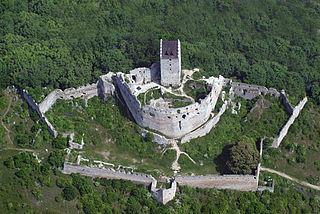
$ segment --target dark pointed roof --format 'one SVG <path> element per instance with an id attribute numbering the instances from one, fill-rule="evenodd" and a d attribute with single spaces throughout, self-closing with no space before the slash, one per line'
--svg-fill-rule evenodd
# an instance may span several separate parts
<path id="1" fill-rule="evenodd" d="M 162 58 L 178 58 L 178 41 L 162 41 Z"/>

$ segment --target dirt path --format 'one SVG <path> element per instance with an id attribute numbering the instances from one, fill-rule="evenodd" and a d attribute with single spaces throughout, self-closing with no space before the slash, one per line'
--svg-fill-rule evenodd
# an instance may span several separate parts
<path id="1" fill-rule="evenodd" d="M 315 185 L 308 183 L 304 181 L 301 181 L 286 174 L 269 168 L 261 167 L 260 169 L 261 171 L 265 171 L 279 175 L 285 178 L 298 183 L 300 184 L 316 190 L 320 191 L 320 186 Z"/>
<path id="2" fill-rule="evenodd" d="M 193 80 L 192 76 L 194 72 L 193 70 L 185 70 L 181 73 L 183 74 L 183 78 L 181 82 L 181 86 L 176 90 L 180 91 L 181 95 L 180 96 L 182 95 L 187 97 L 191 99 L 193 104 L 194 102 L 195 104 L 195 102 L 194 98 L 189 96 L 185 93 L 183 89 L 186 82 L 188 81 L 187 76 L 190 76 L 190 80 Z"/>
<path id="3" fill-rule="evenodd" d="M 7 108 L 1 118 L 1 125 L 5 128 L 7 137 L 9 142 L 9 143 L 13 144 L 13 140 L 12 142 L 10 135 L 10 131 L 5 125 L 3 121 L 3 120 L 9 111 L 12 103 L 12 97 L 9 98 L 9 103 Z"/>
<path id="4" fill-rule="evenodd" d="M 183 152 L 182 153 L 179 147 L 178 148 L 177 141 L 175 140 L 171 140 L 171 143 L 172 147 L 168 149 L 171 149 L 176 150 L 177 154 L 175 161 L 172 163 L 172 167 L 171 168 L 175 171 L 179 171 L 181 168 L 178 162 L 180 155 L 183 154 L 187 156 L 195 165 L 196 163 L 187 153 Z"/>

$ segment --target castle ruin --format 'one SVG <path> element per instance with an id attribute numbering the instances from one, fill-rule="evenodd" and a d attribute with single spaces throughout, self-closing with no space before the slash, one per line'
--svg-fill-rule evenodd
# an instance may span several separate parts
<path id="1" fill-rule="evenodd" d="M 279 93 L 276 89 L 236 82 L 221 76 L 200 79 L 201 84 L 192 79 L 192 73 L 198 71 L 181 70 L 181 58 L 180 41 L 166 41 L 160 40 L 160 63 L 155 63 L 149 68 L 137 68 L 126 74 L 120 72 L 116 73 L 111 72 L 101 76 L 96 83 L 76 88 L 71 88 L 63 90 L 57 89 L 53 91 L 38 105 L 24 89 L 22 95 L 32 108 L 37 111 L 40 117 L 47 125 L 49 130 L 55 137 L 59 134 L 46 117 L 45 114 L 58 99 L 70 100 L 74 98 L 81 98 L 86 101 L 96 95 L 106 100 L 110 95 L 121 96 L 136 123 L 149 129 L 141 132 L 142 136 L 150 131 L 155 137 L 154 141 L 160 144 L 169 145 L 172 138 L 184 143 L 189 142 L 191 139 L 206 135 L 218 122 L 221 116 L 232 102 L 234 95 L 250 100 L 260 95 L 270 94 L 283 100 L 288 112 L 292 115 L 287 123 L 280 132 L 279 137 L 275 138 L 273 147 L 278 147 L 291 125 L 299 114 L 307 100 L 306 98 L 293 108 L 290 104 L 284 92 Z M 173 199 L 176 191 L 176 184 L 202 188 L 209 188 L 230 189 L 246 191 L 258 191 L 260 164 L 258 166 L 255 175 L 212 175 L 196 176 L 176 175 L 169 189 L 157 189 L 155 179 L 150 175 L 138 173 L 128 173 L 124 171 L 116 171 L 111 168 L 99 168 L 83 166 L 70 163 L 66 160 L 63 173 L 67 174 L 74 173 L 79 173 L 87 176 L 129 180 L 147 185 L 151 184 L 151 193 L 156 200 L 164 204 Z M 194 90 L 201 88 L 208 91 L 199 98 L 191 97 L 184 92 L 184 88 L 188 81 L 194 81 L 190 84 Z M 229 100 L 222 99 L 224 103 L 217 114 L 213 113 L 221 93 L 226 86 L 230 86 Z M 83 143 L 75 148 L 82 149 Z M 160 134 L 153 133 L 152 129 L 161 133 Z M 183 71 L 183 79 L 180 78 Z M 262 145 L 260 153 L 262 156 Z"/>

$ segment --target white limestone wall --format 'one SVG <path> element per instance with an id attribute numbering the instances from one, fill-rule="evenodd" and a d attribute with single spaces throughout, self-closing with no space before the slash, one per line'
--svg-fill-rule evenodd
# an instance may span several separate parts
<path id="1" fill-rule="evenodd" d="M 285 92 L 286 91 L 282 90 L 281 89 L 280 96 L 282 99 L 282 101 L 285 106 L 288 113 L 291 114 L 293 113 L 293 108 L 288 99 L 286 96 Z"/>
<path id="2" fill-rule="evenodd" d="M 283 139 L 287 134 L 288 131 L 290 127 L 298 116 L 299 116 L 300 113 L 307 101 L 307 97 L 304 98 L 304 99 L 300 101 L 298 105 L 294 108 L 292 114 L 287 122 L 281 130 L 278 137 L 274 139 L 274 141 L 271 147 L 276 148 L 278 148 Z"/>
<path id="3" fill-rule="evenodd" d="M 61 89 L 57 89 L 48 94 L 45 98 L 39 105 L 40 111 L 43 113 L 47 112 L 60 96 L 62 96 L 63 92 Z"/>
<path id="4" fill-rule="evenodd" d="M 168 189 L 158 189 L 156 188 L 157 182 L 158 181 L 154 180 L 151 185 L 151 193 L 154 199 L 163 204 L 165 204 L 172 200 L 175 196 L 177 185 L 176 181 L 175 180 L 171 183 L 171 187 Z"/>
<path id="5" fill-rule="evenodd" d="M 97 83 L 89 84 L 85 86 L 82 86 L 78 88 L 71 88 L 65 89 L 63 92 L 61 89 L 57 89 L 48 94 L 44 100 L 39 104 L 40 111 L 43 113 L 47 112 L 52 106 L 56 101 L 58 99 L 70 100 L 76 98 L 89 99 L 93 97 L 98 96 L 98 94 L 105 95 L 112 95 L 115 89 L 112 83 L 112 76 L 115 74 L 111 72 L 106 75 L 101 76 Z"/>
<path id="6" fill-rule="evenodd" d="M 185 107 L 179 108 L 174 108 L 166 109 L 156 108 L 149 106 L 143 106 L 141 109 L 141 104 L 137 99 L 135 95 L 133 95 L 128 85 L 124 79 L 123 74 L 119 73 L 115 76 L 115 81 L 120 90 L 121 94 L 134 118 L 137 124 L 146 127 L 159 131 L 167 136 L 174 138 L 179 138 L 197 128 L 206 122 L 210 116 L 211 112 L 214 108 L 216 104 L 217 100 L 222 89 L 224 79 L 221 75 L 219 79 L 215 78 L 211 79 L 212 83 L 212 87 L 211 91 L 208 96 L 204 99 L 199 101 L 201 103 L 195 103 Z"/>
<path id="7" fill-rule="evenodd" d="M 140 132 L 138 133 L 143 137 L 145 137 L 147 133 L 151 133 L 154 137 L 155 138 L 151 141 L 157 143 L 161 145 L 167 145 L 171 144 L 169 140 L 163 136 L 153 132 L 151 132 L 147 130 L 143 130 Z"/>
<path id="8" fill-rule="evenodd" d="M 100 97 L 105 99 L 107 97 L 114 94 L 115 90 L 115 87 L 114 87 L 112 78 L 115 74 L 113 72 L 109 72 L 108 74 L 100 76 L 100 77 L 97 83 L 98 93 L 98 94 Z"/>
<path id="9" fill-rule="evenodd" d="M 145 84 L 149 82 L 151 82 L 151 70 L 148 68 L 142 67 L 144 68 L 137 68 L 131 71 L 129 75 L 134 82 L 132 83 L 137 84 Z"/>
<path id="10" fill-rule="evenodd" d="M 182 137 L 181 141 L 182 145 L 184 143 L 190 142 L 191 139 L 193 139 L 204 136 L 210 132 L 212 128 L 216 127 L 215 126 L 219 121 L 221 116 L 225 111 L 227 109 L 228 103 L 226 100 L 225 102 L 220 109 L 217 115 L 216 115 L 206 123 L 202 126 L 194 131 L 189 133 Z"/>
<path id="11" fill-rule="evenodd" d="M 263 86 L 247 84 L 245 83 L 236 82 L 232 82 L 232 80 L 228 79 L 227 83 L 229 83 L 234 89 L 235 94 L 245 99 L 249 99 L 250 100 L 262 94 L 263 95 L 270 94 L 276 97 L 279 97 L 280 95 L 280 94 L 276 89 L 272 88 L 269 89 Z"/>
<path id="12" fill-rule="evenodd" d="M 62 172 L 62 173 L 67 174 L 75 173 L 79 173 L 79 174 L 91 177 L 98 177 L 110 179 L 119 179 L 132 181 L 132 182 L 140 184 L 149 185 L 154 181 L 154 179 L 151 175 L 140 173 L 132 172 L 134 173 L 128 172 L 123 171 L 125 170 L 115 170 L 111 168 L 101 168 L 85 166 L 74 165 L 70 163 L 64 163 L 64 168 Z"/>
<path id="13" fill-rule="evenodd" d="M 33 109 L 36 110 L 41 119 L 47 124 L 48 129 L 53 136 L 56 137 L 58 136 L 58 133 L 46 117 L 45 114 L 51 107 L 55 103 L 57 99 L 64 99 L 66 100 L 76 98 L 90 99 L 91 98 L 98 95 L 100 90 L 100 93 L 108 95 L 113 93 L 115 89 L 112 83 L 112 77 L 114 74 L 110 72 L 106 75 L 101 76 L 97 83 L 85 86 L 82 86 L 76 89 L 74 88 L 65 89 L 64 91 L 57 89 L 48 94 L 44 100 L 38 105 L 35 101 L 29 94 L 26 90 L 23 90 L 22 94 L 24 98 Z"/>
<path id="14" fill-rule="evenodd" d="M 216 175 L 194 176 L 181 176 L 177 175 L 175 179 L 179 185 L 186 186 L 188 186 L 200 188 L 207 188 L 228 189 L 244 191 L 256 191 L 258 186 L 258 177 L 254 175 Z"/>
<path id="15" fill-rule="evenodd" d="M 22 93 L 23 98 L 24 98 L 31 107 L 33 109 L 37 112 L 41 119 L 47 126 L 50 133 L 55 137 L 59 136 L 58 135 L 58 133 L 46 117 L 41 111 L 39 106 L 36 102 L 29 94 L 26 90 L 23 90 Z"/>

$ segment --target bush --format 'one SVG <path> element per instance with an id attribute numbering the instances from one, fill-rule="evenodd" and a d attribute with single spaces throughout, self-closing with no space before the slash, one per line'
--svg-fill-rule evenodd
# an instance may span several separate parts
<path id="1" fill-rule="evenodd" d="M 68 145 L 68 139 L 63 137 L 60 135 L 59 135 L 54 139 L 53 143 L 53 147 L 59 149 L 65 149 Z"/>
<path id="2" fill-rule="evenodd" d="M 64 199 L 70 201 L 76 198 L 78 194 L 78 192 L 76 188 L 73 186 L 72 185 L 65 187 L 63 190 L 62 195 Z"/>

